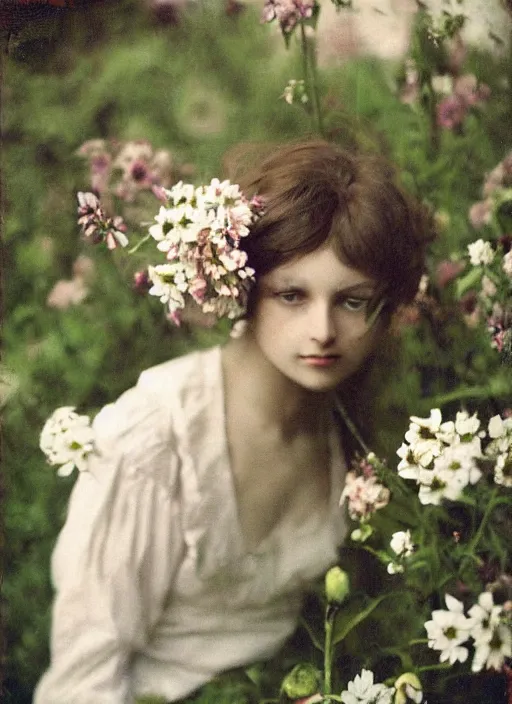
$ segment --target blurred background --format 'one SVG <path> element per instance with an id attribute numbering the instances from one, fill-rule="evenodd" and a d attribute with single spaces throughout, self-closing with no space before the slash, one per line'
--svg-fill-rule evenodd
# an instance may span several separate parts
<path id="1" fill-rule="evenodd" d="M 378 411 L 382 420 L 375 442 L 391 453 L 412 412 L 419 414 L 439 400 L 455 408 L 463 397 L 470 405 L 475 395 L 467 389 L 488 389 L 488 379 L 495 379 L 494 391 L 481 391 L 478 401 L 493 408 L 511 398 L 506 374 L 482 327 L 471 321 L 471 303 L 457 301 L 449 268 L 477 235 L 468 217 L 469 207 L 480 199 L 483 179 L 512 149 L 511 8 L 508 0 L 427 3 L 433 12 L 465 13 L 465 24 L 440 51 L 419 47 L 418 12 L 424 4 L 410 0 L 353 0 L 353 10 L 322 0 L 316 28 L 309 26 L 306 38 L 315 54 L 306 67 L 299 32 L 287 32 L 285 42 L 278 21 L 261 22 L 267 2 L 228 0 L 58 0 L 50 1 L 5 2 L 0 9 L 1 57 L 3 352 L 0 370 L 4 466 L 3 699 L 6 703 L 27 704 L 47 662 L 51 591 L 48 562 L 75 476 L 59 479 L 38 448 L 39 433 L 47 417 L 57 406 L 71 405 L 93 413 L 134 383 L 142 369 L 196 347 L 224 339 L 226 328 L 171 327 L 157 301 L 144 298 L 133 281 L 133 273 L 117 250 L 110 255 L 81 240 L 76 220 L 76 191 L 97 188 L 115 213 L 121 208 L 132 227 L 150 221 L 159 208 L 148 187 L 157 181 L 167 186 L 180 179 L 196 183 L 225 175 L 243 145 L 287 140 L 319 133 L 350 148 L 361 147 L 385 153 L 403 170 L 404 183 L 435 211 L 441 234 L 431 255 L 431 278 L 422 301 L 405 312 L 395 331 L 401 350 L 389 364 Z M 438 106 L 452 94 L 457 79 L 470 75 L 471 98 L 446 114 Z M 317 91 L 306 104 L 286 91 L 287 82 L 310 76 L 314 68 Z M 436 107 L 426 101 L 418 71 L 437 78 Z M 324 116 L 320 126 L 314 106 Z"/>

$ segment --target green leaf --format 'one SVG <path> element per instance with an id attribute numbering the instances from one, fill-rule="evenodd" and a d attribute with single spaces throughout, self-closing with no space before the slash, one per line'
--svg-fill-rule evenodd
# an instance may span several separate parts
<path id="1" fill-rule="evenodd" d="M 363 609 L 361 600 L 356 600 L 350 603 L 337 614 L 334 626 L 333 637 L 333 644 L 343 641 L 354 628 L 371 615 L 374 610 L 387 598 L 397 596 L 401 592 L 391 592 L 372 599 Z"/>
<path id="2" fill-rule="evenodd" d="M 478 267 L 474 267 L 462 277 L 457 280 L 455 285 L 457 298 L 459 298 L 467 291 L 477 286 L 482 276 L 482 270 Z"/>

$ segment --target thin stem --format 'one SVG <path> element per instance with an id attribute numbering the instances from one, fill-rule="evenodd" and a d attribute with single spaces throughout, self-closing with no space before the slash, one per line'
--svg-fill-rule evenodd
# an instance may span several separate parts
<path id="1" fill-rule="evenodd" d="M 474 552 L 481 538 L 487 522 L 495 506 L 494 501 L 498 490 L 495 488 L 492 492 L 491 497 L 487 505 L 483 516 L 478 529 L 469 546 L 469 551 Z"/>
<path id="2" fill-rule="evenodd" d="M 311 98 L 313 110 L 313 119 L 316 124 L 316 128 L 320 135 L 323 135 L 323 129 L 318 87 L 318 77 L 316 69 L 316 57 L 314 48 L 306 35 L 304 23 L 300 22 L 302 59 L 304 79 L 307 87 L 308 96 Z"/>
<path id="3" fill-rule="evenodd" d="M 370 448 L 366 445 L 353 421 L 350 418 L 343 404 L 340 399 L 336 395 L 335 401 L 336 407 L 343 419 L 348 428 L 367 456 L 370 452 Z"/>
<path id="4" fill-rule="evenodd" d="M 141 246 L 151 238 L 151 234 L 148 234 L 139 241 L 135 246 L 128 250 L 128 254 L 132 254 L 136 252 Z"/>
<path id="5" fill-rule="evenodd" d="M 323 691 L 324 695 L 330 695 L 332 691 L 332 670 L 333 648 L 333 628 L 335 615 L 335 611 L 332 605 L 328 605 L 327 608 L 325 622 L 325 637 L 324 660 L 324 686 Z"/>

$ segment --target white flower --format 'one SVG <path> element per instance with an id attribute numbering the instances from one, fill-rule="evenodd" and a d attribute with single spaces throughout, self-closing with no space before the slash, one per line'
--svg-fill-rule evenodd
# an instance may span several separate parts
<path id="1" fill-rule="evenodd" d="M 418 480 L 421 467 L 420 463 L 415 457 L 411 447 L 405 443 L 403 443 L 397 451 L 397 455 L 402 458 L 397 467 L 398 472 L 401 478 Z"/>
<path id="2" fill-rule="evenodd" d="M 472 664 L 472 672 L 480 672 L 483 668 L 490 669 L 501 670 L 504 664 L 505 658 L 512 657 L 512 635 L 510 627 L 502 623 L 495 628 L 489 641 L 483 640 L 475 643 L 475 653 Z"/>
<path id="3" fill-rule="evenodd" d="M 442 445 L 437 436 L 442 420 L 440 409 L 432 409 L 429 418 L 421 418 L 411 415 L 409 428 L 405 435 L 406 442 L 409 443 L 411 452 L 416 461 L 424 467 L 428 467 L 432 460 L 436 456 L 441 452 Z"/>
<path id="4" fill-rule="evenodd" d="M 465 485 L 462 477 L 455 472 L 445 468 L 434 467 L 432 470 L 424 469 L 420 471 L 419 479 L 420 487 L 418 494 L 420 502 L 424 505 L 430 504 L 439 505 L 443 499 L 448 499 L 454 501 L 458 500 Z"/>
<path id="5" fill-rule="evenodd" d="M 410 529 L 406 531 L 400 531 L 393 533 L 390 543 L 390 547 L 397 556 L 402 557 L 408 557 L 414 552 L 414 545 L 411 539 Z"/>
<path id="6" fill-rule="evenodd" d="M 360 675 L 356 675 L 353 681 L 347 683 L 347 689 L 341 693 L 341 701 L 345 704 L 391 704 L 395 689 L 389 688 L 382 684 L 374 684 L 374 675 L 372 671 L 363 669 Z"/>
<path id="7" fill-rule="evenodd" d="M 468 252 L 471 264 L 475 266 L 482 265 L 489 265 L 494 260 L 494 251 L 490 243 L 481 239 L 480 239 L 468 245 Z"/>
<path id="8" fill-rule="evenodd" d="M 461 645 L 468 640 L 472 621 L 463 614 L 463 603 L 446 593 L 445 599 L 448 610 L 436 610 L 432 612 L 432 620 L 426 622 L 425 626 L 428 636 L 428 644 L 430 648 L 441 651 L 440 662 L 449 661 L 451 665 L 458 661 L 465 662 L 469 653 L 468 649 Z"/>
<path id="9" fill-rule="evenodd" d="M 494 471 L 494 479 L 496 484 L 508 487 L 512 487 L 512 452 L 498 454 Z"/>
<path id="10" fill-rule="evenodd" d="M 506 275 L 512 278 L 512 250 L 508 250 L 510 251 L 506 253 L 503 258 L 502 267 Z"/>
<path id="11" fill-rule="evenodd" d="M 87 469 L 87 456 L 93 449 L 94 434 L 90 424 L 90 420 L 88 416 L 76 414 L 74 407 L 67 406 L 56 409 L 46 422 L 42 430 L 40 438 L 40 448 L 46 456 L 49 464 L 54 465 L 61 465 L 57 473 L 61 476 L 68 476 L 76 466 L 80 472 Z"/>
<path id="12" fill-rule="evenodd" d="M 495 629 L 499 624 L 503 607 L 498 605 L 494 605 L 492 592 L 485 591 L 479 595 L 478 602 L 469 609 L 468 614 L 472 621 L 472 625 L 470 634 L 477 644 L 487 643 L 491 641 Z"/>
<path id="13" fill-rule="evenodd" d="M 481 457 L 480 438 L 474 438 L 475 442 L 455 444 L 447 447 L 439 457 L 435 458 L 434 463 L 434 470 L 438 471 L 440 476 L 448 476 L 451 471 L 462 489 L 469 484 L 474 484 L 481 478 L 482 474 L 476 462 L 476 458 Z"/>
<path id="14" fill-rule="evenodd" d="M 472 435 L 476 434 L 480 425 L 480 421 L 475 413 L 472 417 L 465 411 L 461 411 L 456 413 L 455 428 L 455 432 L 460 436 Z"/>

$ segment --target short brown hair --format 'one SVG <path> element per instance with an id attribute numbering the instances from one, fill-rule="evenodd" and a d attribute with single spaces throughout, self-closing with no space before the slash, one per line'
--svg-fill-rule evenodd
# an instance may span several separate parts
<path id="1" fill-rule="evenodd" d="M 296 258 L 312 252 L 327 243 L 332 244 L 341 260 L 377 281 L 376 301 L 385 298 L 387 311 L 392 312 L 399 304 L 409 302 L 415 296 L 425 265 L 425 248 L 434 236 L 432 221 L 423 207 L 408 196 L 397 184 L 393 168 L 381 157 L 344 151 L 338 146 L 322 140 L 289 143 L 277 149 L 250 172 L 237 180 L 248 197 L 258 194 L 264 198 L 265 213 L 242 243 L 258 278 Z"/>

